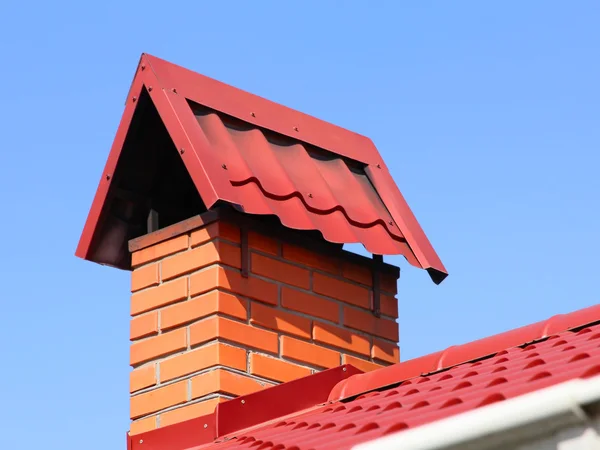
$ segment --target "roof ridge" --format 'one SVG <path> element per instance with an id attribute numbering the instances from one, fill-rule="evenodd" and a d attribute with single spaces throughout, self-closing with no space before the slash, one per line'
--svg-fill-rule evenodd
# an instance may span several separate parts
<path id="1" fill-rule="evenodd" d="M 543 339 L 555 334 L 588 325 L 600 320 L 600 303 L 592 306 L 569 313 L 555 315 L 545 320 L 460 345 L 451 346 L 446 349 L 403 362 L 371 372 L 359 374 L 339 382 L 332 390 L 329 397 L 329 401 L 338 401 L 359 395 L 419 376 L 436 372 L 475 360 L 486 358 L 506 349 L 526 344 Z"/>

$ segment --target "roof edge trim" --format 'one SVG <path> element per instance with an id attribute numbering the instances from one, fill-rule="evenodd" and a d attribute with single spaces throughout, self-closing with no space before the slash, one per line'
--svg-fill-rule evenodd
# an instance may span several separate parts
<path id="1" fill-rule="evenodd" d="M 485 449 L 492 447 L 513 448 L 517 443 L 540 435 L 540 429 L 549 433 L 557 427 L 589 423 L 589 406 L 600 404 L 600 375 L 591 378 L 569 381 L 514 398 L 456 415 L 408 430 L 354 446 L 352 450 L 384 450 L 388 449 L 419 450 L 438 450 L 458 448 Z M 549 423 L 555 426 L 549 429 Z"/>

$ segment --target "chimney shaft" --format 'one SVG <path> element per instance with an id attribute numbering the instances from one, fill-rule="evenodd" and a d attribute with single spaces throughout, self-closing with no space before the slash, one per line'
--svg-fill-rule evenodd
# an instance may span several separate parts
<path id="1" fill-rule="evenodd" d="M 211 413 L 218 402 L 347 363 L 365 371 L 399 362 L 396 287 L 399 271 L 395 267 L 344 251 L 338 247 L 277 225 L 254 221 L 245 215 L 212 211 L 130 241 L 133 272 L 131 282 L 131 319 L 130 390 L 131 435 Z M 380 318 L 372 309 L 380 308 Z"/>

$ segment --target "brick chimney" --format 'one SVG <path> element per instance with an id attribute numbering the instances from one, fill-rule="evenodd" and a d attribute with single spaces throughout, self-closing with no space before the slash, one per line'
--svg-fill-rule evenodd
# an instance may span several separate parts
<path id="1" fill-rule="evenodd" d="M 267 226 L 238 214 L 225 214 L 222 210 L 201 215 L 130 241 L 129 247 L 132 253 L 131 342 L 131 435 L 210 413 L 219 402 L 346 363 L 367 371 L 399 361 L 396 288 L 399 269 L 352 253 L 275 225 Z M 380 306 L 380 318 L 373 315 L 374 299 Z"/>
<path id="2" fill-rule="evenodd" d="M 426 270 L 435 283 L 440 283 L 448 274 L 393 180 L 376 147 L 368 138 L 210 79 L 144 53 L 141 58 L 127 98 L 125 109 L 76 251 L 78 257 L 131 272 L 131 434 L 167 426 L 212 412 L 220 402 L 343 364 L 346 376 L 399 362 L 396 290 L 399 268 L 383 263 L 383 255 L 402 255 L 412 265 Z M 344 243 L 360 243 L 374 257 L 368 258 L 341 250 Z M 314 376 L 329 377 L 335 370 Z M 235 404 L 219 405 L 218 411 Z"/>

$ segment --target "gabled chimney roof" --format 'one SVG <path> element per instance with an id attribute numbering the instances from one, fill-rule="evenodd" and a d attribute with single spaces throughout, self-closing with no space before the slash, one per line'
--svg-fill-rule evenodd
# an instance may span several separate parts
<path id="1" fill-rule="evenodd" d="M 145 233 L 148 214 L 157 209 L 160 223 L 163 213 L 156 203 L 161 203 L 168 224 L 199 213 L 221 202 L 228 203 L 246 214 L 276 215 L 285 227 L 304 230 L 318 230 L 326 240 L 339 244 L 359 242 L 372 254 L 402 254 L 413 265 L 427 270 L 435 283 L 439 283 L 447 276 L 447 272 L 393 180 L 376 147 L 368 138 L 203 76 L 147 54 L 143 53 L 126 102 L 126 107 L 76 252 L 78 257 L 129 270 L 128 240 Z M 159 153 L 169 146 L 178 149 L 165 156 Z"/>

